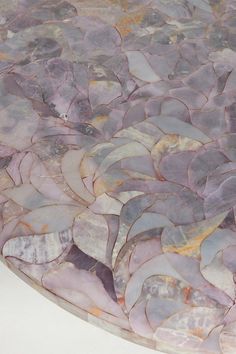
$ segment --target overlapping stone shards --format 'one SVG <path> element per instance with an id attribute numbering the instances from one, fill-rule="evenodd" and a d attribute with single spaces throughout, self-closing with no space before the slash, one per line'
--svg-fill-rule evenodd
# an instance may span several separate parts
<path id="1" fill-rule="evenodd" d="M 39 286 L 87 313 L 91 323 L 97 318 L 103 326 L 130 339 L 169 353 L 204 354 L 234 354 L 236 349 L 235 273 L 236 269 L 236 4 L 234 0 L 86 0 L 51 1 L 15 0 L 0 0 L 0 251 L 9 265 L 14 266 Z"/>

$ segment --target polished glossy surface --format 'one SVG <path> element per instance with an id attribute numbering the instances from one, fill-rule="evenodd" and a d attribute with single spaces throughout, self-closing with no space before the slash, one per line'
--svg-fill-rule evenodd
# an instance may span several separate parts
<path id="1" fill-rule="evenodd" d="M 235 274 L 236 270 L 236 69 L 236 4 L 234 0 L 138 0 L 64 1 L 0 0 L 0 231 L 1 258 L 18 274 L 41 292 L 72 312 L 118 335 L 166 353 L 196 354 L 235 354 L 236 348 Z"/>

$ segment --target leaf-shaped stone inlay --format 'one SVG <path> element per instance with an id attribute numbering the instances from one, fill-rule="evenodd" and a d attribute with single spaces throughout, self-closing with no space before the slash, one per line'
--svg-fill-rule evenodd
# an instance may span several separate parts
<path id="1" fill-rule="evenodd" d="M 5 243 L 2 253 L 6 257 L 10 256 L 18 258 L 26 262 L 31 263 L 38 264 L 50 262 L 60 256 L 64 250 L 69 244 L 72 239 L 72 234 L 71 230 L 67 230 L 69 231 L 40 235 L 24 236 L 11 239 Z"/>
<path id="2" fill-rule="evenodd" d="M 87 320 L 134 342 L 171 354 L 235 354 L 236 350 L 236 286 L 236 87 L 236 11 L 235 0 L 106 0 L 66 1 L 0 0 L 0 257 L 9 267 L 58 304 Z"/>
<path id="3" fill-rule="evenodd" d="M 154 71 L 143 54 L 141 52 L 137 51 L 128 51 L 126 53 L 128 60 L 130 73 L 139 79 L 146 82 L 155 82 L 161 80 L 158 76 Z"/>

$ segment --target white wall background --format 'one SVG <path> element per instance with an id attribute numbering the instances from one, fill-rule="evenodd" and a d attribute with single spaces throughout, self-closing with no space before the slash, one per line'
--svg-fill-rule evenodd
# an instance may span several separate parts
<path id="1" fill-rule="evenodd" d="M 156 354 L 160 353 L 129 342 L 104 331 L 84 321 L 62 309 L 38 293 L 28 285 L 21 280 L 4 265 L 0 263 L 0 353 L 3 354 Z"/>

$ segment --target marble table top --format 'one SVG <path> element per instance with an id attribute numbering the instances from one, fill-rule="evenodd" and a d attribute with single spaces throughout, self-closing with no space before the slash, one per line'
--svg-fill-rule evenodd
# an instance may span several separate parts
<path id="1" fill-rule="evenodd" d="M 71 312 L 115 334 L 148 347 L 172 354 L 236 354 L 236 221 L 236 0 L 230 0 L 19 0 L 0 0 L 0 257 L 11 269 L 40 292 Z"/>

